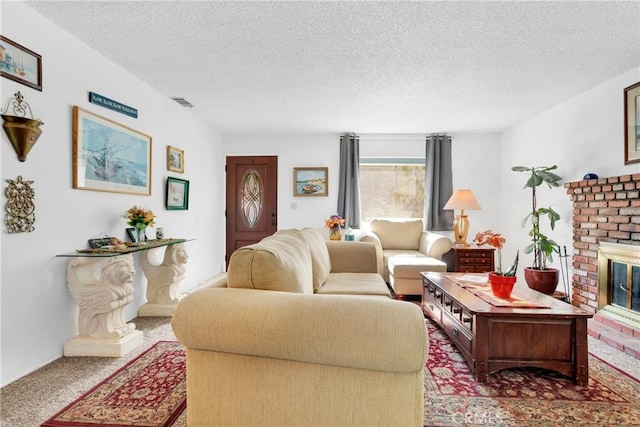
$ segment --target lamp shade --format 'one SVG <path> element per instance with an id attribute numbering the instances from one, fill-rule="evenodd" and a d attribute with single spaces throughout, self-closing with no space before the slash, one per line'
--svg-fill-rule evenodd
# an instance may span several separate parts
<path id="1" fill-rule="evenodd" d="M 455 191 L 445 205 L 443 209 L 452 210 L 452 209 L 469 210 L 481 210 L 480 206 L 470 189 L 460 189 Z"/>

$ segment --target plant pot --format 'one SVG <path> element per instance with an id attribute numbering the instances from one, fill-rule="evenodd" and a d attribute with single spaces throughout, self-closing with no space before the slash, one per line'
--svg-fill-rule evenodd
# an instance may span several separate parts
<path id="1" fill-rule="evenodd" d="M 526 267 L 524 271 L 525 280 L 529 288 L 548 295 L 552 295 L 555 291 L 559 280 L 559 270 L 554 268 L 547 268 L 542 270 L 529 267 Z"/>
<path id="2" fill-rule="evenodd" d="M 489 282 L 490 282 L 493 294 L 497 297 L 506 299 L 510 297 L 513 288 L 517 280 L 516 276 L 503 276 L 498 274 L 494 272 L 490 272 L 488 275 Z"/>

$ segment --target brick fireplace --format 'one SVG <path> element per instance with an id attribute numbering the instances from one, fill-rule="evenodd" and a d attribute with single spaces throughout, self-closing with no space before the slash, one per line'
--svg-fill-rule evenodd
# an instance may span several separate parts
<path id="1" fill-rule="evenodd" d="M 616 244 L 632 253 L 640 250 L 640 174 L 634 174 L 565 183 L 565 187 L 573 202 L 573 220 L 572 295 L 571 300 L 572 304 L 594 314 L 594 318 L 589 321 L 589 334 L 635 357 L 640 359 L 640 317 L 634 315 L 628 316 L 609 309 L 605 300 L 607 291 L 599 289 L 600 284 L 606 285 L 606 272 L 598 270 L 606 269 L 606 261 L 602 261 L 602 254 L 599 268 L 598 256 L 601 242 L 607 242 L 605 246 Z M 631 257 L 631 264 L 636 265 L 635 257 Z"/>

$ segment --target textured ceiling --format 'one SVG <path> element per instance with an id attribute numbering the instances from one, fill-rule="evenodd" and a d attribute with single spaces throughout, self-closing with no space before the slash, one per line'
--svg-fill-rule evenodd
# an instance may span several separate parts
<path id="1" fill-rule="evenodd" d="M 168 97 L 184 97 L 196 107 L 192 111 L 225 133 L 249 132 L 272 133 L 343 132 L 377 133 L 492 132 L 501 130 L 640 65 L 640 1 L 625 2 L 460 2 L 444 1 L 422 2 L 307 2 L 131 1 L 26 1 L 28 5 Z"/>

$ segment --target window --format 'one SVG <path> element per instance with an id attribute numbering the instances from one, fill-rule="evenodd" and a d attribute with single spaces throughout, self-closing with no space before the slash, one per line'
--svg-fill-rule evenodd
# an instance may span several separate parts
<path id="1" fill-rule="evenodd" d="M 361 215 L 363 221 L 369 221 L 374 218 L 422 218 L 424 211 L 424 200 L 425 168 L 424 159 L 416 158 L 360 158 L 359 178 L 361 201 Z"/>

